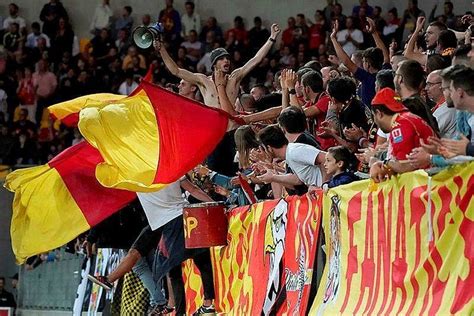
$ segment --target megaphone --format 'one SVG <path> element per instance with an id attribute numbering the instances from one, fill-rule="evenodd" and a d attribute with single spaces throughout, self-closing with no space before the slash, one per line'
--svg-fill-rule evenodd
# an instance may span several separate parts
<path id="1" fill-rule="evenodd" d="M 161 40 L 161 36 L 164 32 L 164 29 L 161 23 L 156 23 L 148 27 L 142 26 L 136 27 L 133 32 L 132 35 L 133 42 L 141 49 L 147 49 L 153 45 L 153 40 Z"/>

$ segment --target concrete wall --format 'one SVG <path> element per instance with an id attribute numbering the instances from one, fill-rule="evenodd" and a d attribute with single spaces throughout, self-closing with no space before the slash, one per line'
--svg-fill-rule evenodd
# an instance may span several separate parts
<path id="1" fill-rule="evenodd" d="M 16 266 L 13 254 L 11 247 L 10 230 L 11 214 L 12 213 L 11 208 L 13 198 L 13 194 L 6 190 L 3 186 L 3 181 L 0 181 L 0 276 L 3 276 L 7 278 L 18 272 L 18 266 Z M 10 289 L 11 280 L 7 279 L 7 289 Z"/>
<path id="2" fill-rule="evenodd" d="M 322 9 L 326 5 L 326 1 L 299 0 L 295 1 L 281 0 L 241 0 L 237 1 L 223 0 L 194 0 L 196 8 L 202 19 L 215 15 L 224 28 L 229 27 L 235 16 L 240 15 L 244 18 L 247 26 L 252 25 L 254 16 L 259 15 L 264 20 L 264 24 L 269 25 L 274 21 L 285 27 L 288 17 L 299 13 L 303 13 L 312 19 L 316 9 Z M 62 0 L 70 16 L 76 32 L 80 37 L 89 37 L 88 30 L 95 8 L 101 0 Z M 137 24 L 143 14 L 148 13 L 156 20 L 160 10 L 164 7 L 164 0 L 109 0 L 116 16 L 120 14 L 121 8 L 126 5 L 131 5 L 134 11 L 133 16 Z M 39 21 L 39 14 L 43 5 L 48 0 L 14 0 L 20 7 L 20 15 L 26 18 L 28 22 Z M 384 11 L 395 6 L 401 15 L 407 4 L 408 0 L 369 0 L 370 5 L 380 5 Z M 472 0 L 453 0 L 456 14 L 461 14 L 468 10 L 474 10 Z M 437 14 L 442 13 L 443 0 L 419 1 L 419 6 L 429 15 L 434 3 L 439 3 Z M 351 14 L 353 5 L 358 2 L 354 0 L 338 0 L 343 6 L 345 14 Z M 11 1 L 4 0 L 0 2 L 0 16 L 8 15 L 8 5 Z M 174 6 L 179 12 L 184 13 L 184 0 L 176 0 Z"/>

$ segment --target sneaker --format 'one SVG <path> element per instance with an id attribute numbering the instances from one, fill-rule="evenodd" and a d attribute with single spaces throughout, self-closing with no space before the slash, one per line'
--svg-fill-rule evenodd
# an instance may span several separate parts
<path id="1" fill-rule="evenodd" d="M 97 276 L 91 275 L 90 274 L 87 276 L 90 281 L 102 287 L 107 290 L 111 290 L 113 287 L 113 285 L 107 280 L 106 276 L 100 276 L 102 275 Z"/>
<path id="2" fill-rule="evenodd" d="M 162 305 L 155 305 L 151 307 L 150 308 L 148 312 L 148 316 L 162 315 L 166 315 L 172 313 L 174 310 L 174 308 L 166 305 L 166 304 Z"/>
<path id="3" fill-rule="evenodd" d="M 213 304 L 209 306 L 206 306 L 202 305 L 194 314 L 193 312 L 193 316 L 207 315 L 211 316 L 212 315 L 216 315 L 216 311 L 214 306 Z"/>

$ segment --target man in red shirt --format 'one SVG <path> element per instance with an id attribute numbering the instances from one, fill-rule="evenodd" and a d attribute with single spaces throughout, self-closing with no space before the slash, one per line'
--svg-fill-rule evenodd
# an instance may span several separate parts
<path id="1" fill-rule="evenodd" d="M 301 81 L 303 88 L 303 93 L 306 104 L 303 106 L 305 114 L 308 118 L 310 125 L 310 130 L 321 145 L 321 149 L 326 150 L 336 144 L 333 138 L 325 138 L 318 135 L 320 131 L 321 123 L 325 120 L 330 100 L 329 96 L 325 93 L 324 88 L 323 80 L 320 74 L 315 71 L 310 71 L 302 76 Z"/>
<path id="2" fill-rule="evenodd" d="M 429 137 L 436 136 L 431 127 L 420 117 L 412 113 L 402 104 L 401 99 L 391 88 L 384 88 L 377 93 L 372 102 L 372 110 L 375 122 L 382 131 L 389 134 L 389 147 L 386 161 L 378 161 L 371 166 L 370 173 L 371 178 L 376 182 L 383 181 L 393 173 L 403 173 L 418 169 L 407 162 L 407 157 L 412 151 L 412 150 L 421 146 L 420 141 L 422 139 L 426 143 Z M 426 165 L 421 167 L 426 169 L 430 165 Z"/>
<path id="3" fill-rule="evenodd" d="M 243 44 L 243 45 L 247 45 L 247 40 L 248 34 L 243 22 L 243 18 L 239 16 L 236 16 L 234 20 L 234 28 L 227 30 L 225 34 L 225 38 L 228 39 L 230 31 L 231 33 L 232 31 L 235 35 L 236 40 Z"/>
<path id="4" fill-rule="evenodd" d="M 282 42 L 284 46 L 290 46 L 290 48 L 293 44 L 293 41 L 294 37 L 293 33 L 295 29 L 295 26 L 296 22 L 294 17 L 289 17 L 288 20 L 288 28 L 283 31 L 282 36 Z"/>

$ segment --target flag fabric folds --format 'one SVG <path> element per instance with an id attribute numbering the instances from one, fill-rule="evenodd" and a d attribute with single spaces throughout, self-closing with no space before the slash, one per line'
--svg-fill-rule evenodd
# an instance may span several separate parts
<path id="1" fill-rule="evenodd" d="M 48 110 L 51 116 L 54 120 L 58 120 L 65 125 L 71 127 L 76 127 L 79 120 L 79 112 L 90 103 L 105 102 L 114 102 L 127 97 L 126 95 L 113 94 L 109 93 L 99 93 L 82 96 L 71 100 L 58 103 L 48 107 Z M 151 81 L 155 66 L 154 68 L 153 63 L 142 80 L 147 82 Z M 142 93 L 140 84 L 130 95 Z"/>
<path id="2" fill-rule="evenodd" d="M 127 191 L 106 188 L 100 185 L 95 176 L 95 166 L 103 160 L 100 153 L 86 142 L 82 142 L 65 150 L 47 164 L 31 168 L 15 170 L 6 177 L 5 187 L 15 193 L 11 229 L 12 247 L 18 263 L 22 263 L 30 256 L 56 248 L 63 245 L 122 208 L 136 197 L 135 193 Z"/>
<path id="3" fill-rule="evenodd" d="M 207 157 L 223 137 L 227 128 L 228 116 L 225 112 L 214 109 L 146 82 L 141 82 L 141 88 L 146 94 L 140 93 L 116 102 L 107 102 L 87 105 L 80 113 L 79 128 L 85 139 L 101 153 L 105 161 L 97 166 L 96 177 L 103 186 L 141 192 L 155 191 L 178 179 Z"/>
<path id="4" fill-rule="evenodd" d="M 64 124 L 71 127 L 76 126 L 79 120 L 79 111 L 85 107 L 88 103 L 93 102 L 118 101 L 128 96 L 108 93 L 98 93 L 96 94 L 86 95 L 70 100 L 58 103 L 48 107 L 50 114 L 54 120 L 60 120 Z"/>

